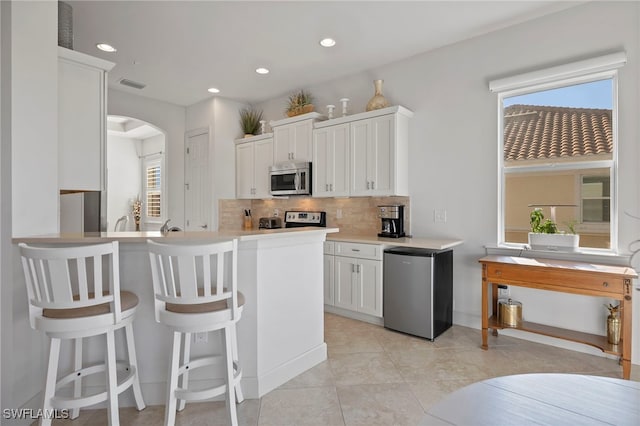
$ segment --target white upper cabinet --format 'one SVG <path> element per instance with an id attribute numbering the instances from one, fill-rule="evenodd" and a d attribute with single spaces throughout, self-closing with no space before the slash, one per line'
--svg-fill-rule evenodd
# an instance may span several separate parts
<path id="1" fill-rule="evenodd" d="M 401 106 L 396 106 L 344 117 L 314 124 L 314 196 L 322 197 L 341 196 L 408 196 L 408 135 L 409 119 L 413 116 L 412 112 Z M 341 151 L 346 145 L 348 152 Z M 342 177 L 344 171 L 347 177 Z"/>
<path id="2" fill-rule="evenodd" d="M 104 190 L 106 185 L 106 89 L 107 79 L 106 74 L 115 64 L 58 46 L 58 168 L 59 188 L 69 190 Z"/>
<path id="3" fill-rule="evenodd" d="M 269 168 L 273 163 L 273 138 L 271 133 L 248 138 L 236 140 L 236 198 L 241 199 L 259 199 L 270 198 L 269 177 Z"/>
<path id="4" fill-rule="evenodd" d="M 349 160 L 349 136 L 350 128 L 349 124 L 343 124 L 314 130 L 313 151 L 312 159 L 313 181 L 313 196 L 320 197 L 349 196 L 349 171 L 350 167 Z"/>
<path id="5" fill-rule="evenodd" d="M 324 118 L 321 114 L 313 112 L 281 120 L 269 122 L 274 134 L 274 163 L 289 162 L 295 161 L 299 162 L 312 161 L 312 139 L 313 123 L 319 119 Z"/>

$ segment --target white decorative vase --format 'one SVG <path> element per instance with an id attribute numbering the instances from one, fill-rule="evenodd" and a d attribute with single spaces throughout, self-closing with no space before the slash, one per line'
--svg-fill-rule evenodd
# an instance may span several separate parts
<path id="1" fill-rule="evenodd" d="M 559 233 L 553 234 L 529 232 L 528 237 L 529 244 L 533 250 L 559 251 L 566 252 L 576 252 L 579 246 L 579 234 L 563 234 Z"/>

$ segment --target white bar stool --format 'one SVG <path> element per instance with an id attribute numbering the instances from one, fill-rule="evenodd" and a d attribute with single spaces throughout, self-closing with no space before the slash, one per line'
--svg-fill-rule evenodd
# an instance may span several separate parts
<path id="1" fill-rule="evenodd" d="M 31 328 L 42 331 L 50 338 L 50 348 L 44 394 L 43 413 L 51 412 L 55 409 L 71 409 L 71 419 L 78 417 L 80 408 L 108 400 L 108 420 L 110 425 L 119 425 L 118 404 L 118 395 L 132 386 L 137 409 L 141 410 L 145 408 L 139 382 L 132 323 L 139 299 L 134 293 L 120 290 L 118 242 L 74 247 L 48 248 L 30 247 L 23 243 L 19 244 L 29 301 L 29 315 Z M 82 338 L 106 334 L 106 357 L 105 363 L 83 367 L 82 358 Z M 62 340 L 74 340 L 74 371 L 57 380 L 57 373 Z M 97 394 L 82 396 L 82 382 L 84 377 L 104 371 L 106 378 L 106 390 Z M 114 331 L 125 328 L 128 362 L 116 362 Z M 73 383 L 73 397 L 68 397 L 56 392 L 62 388 Z M 51 425 L 51 419 L 42 417 L 41 425 Z M 117 372 L 121 372 L 119 382 Z"/>
<path id="2" fill-rule="evenodd" d="M 199 245 L 183 245 L 148 242 L 155 297 L 155 320 L 169 327 L 173 332 L 173 343 L 169 373 L 167 399 L 165 410 L 165 425 L 175 425 L 176 410 L 181 411 L 187 401 L 205 400 L 226 393 L 226 403 L 232 426 L 238 425 L 235 399 L 239 403 L 243 401 L 240 383 L 242 374 L 238 361 L 236 325 L 241 316 L 244 297 L 237 289 L 237 239 L 225 242 Z M 222 385 L 196 391 L 188 389 L 189 373 L 194 369 L 215 364 L 224 362 L 226 375 Z M 190 359 L 191 334 L 222 330 L 224 350 L 221 354 Z M 180 351 L 183 359 L 180 363 Z"/>

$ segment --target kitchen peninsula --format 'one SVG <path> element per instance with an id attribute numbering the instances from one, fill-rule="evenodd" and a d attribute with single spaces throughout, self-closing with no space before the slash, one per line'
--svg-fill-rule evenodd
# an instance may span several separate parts
<path id="1" fill-rule="evenodd" d="M 170 333 L 154 321 L 153 300 L 153 289 L 146 243 L 147 239 L 163 242 L 187 243 L 212 242 L 238 238 L 238 288 L 247 297 L 243 313 L 238 325 L 239 359 L 243 370 L 242 386 L 246 398 L 258 398 L 327 358 L 327 350 L 324 341 L 323 297 L 323 244 L 327 233 L 339 232 L 337 228 L 315 228 L 306 228 L 215 232 L 172 232 L 164 236 L 159 232 L 137 232 L 66 234 L 18 238 L 14 238 L 15 258 L 19 259 L 17 243 L 23 242 L 35 245 L 55 245 L 86 244 L 114 241 L 120 241 L 121 288 L 137 293 L 140 302 L 134 324 L 137 354 L 140 365 L 140 379 L 144 396 L 148 404 L 160 404 L 164 402 L 165 385 L 170 349 Z M 209 345 L 219 346 L 218 335 L 213 334 L 192 344 L 192 353 L 197 356 Z M 88 349 L 90 359 L 100 359 L 103 342 L 98 340 Z M 224 376 L 203 370 L 203 376 L 190 380 L 202 380 L 204 384 Z M 23 294 L 24 283 L 22 276 L 15 284 L 14 294 Z M 41 356 L 36 352 L 33 360 L 41 363 Z M 27 302 L 16 298 L 27 311 Z M 25 328 L 19 333 L 35 333 Z"/>

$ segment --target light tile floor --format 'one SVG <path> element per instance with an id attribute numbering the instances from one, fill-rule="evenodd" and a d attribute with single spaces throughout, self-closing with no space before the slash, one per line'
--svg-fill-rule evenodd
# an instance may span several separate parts
<path id="1" fill-rule="evenodd" d="M 286 383 L 258 400 L 246 400 L 238 406 L 239 424 L 252 426 L 319 425 L 417 425 L 424 417 L 427 409 L 445 395 L 474 382 L 493 377 L 515 374 L 547 372 L 580 373 L 621 378 L 621 368 L 615 360 L 576 352 L 505 336 L 490 337 L 488 352 L 480 349 L 480 331 L 456 325 L 432 342 L 388 330 L 381 327 L 330 314 L 325 314 L 325 340 L 328 346 L 328 360 Z M 228 425 L 224 402 L 189 403 L 184 411 L 177 415 L 176 425 Z M 120 409 L 120 420 L 123 425 L 161 425 L 164 417 L 164 406 L 151 406 L 140 412 L 131 407 Z M 59 421 L 56 425 L 107 425 L 106 410 L 85 410 L 75 421 Z M 636 367 L 632 372 L 632 380 L 640 381 L 640 370 Z"/>

